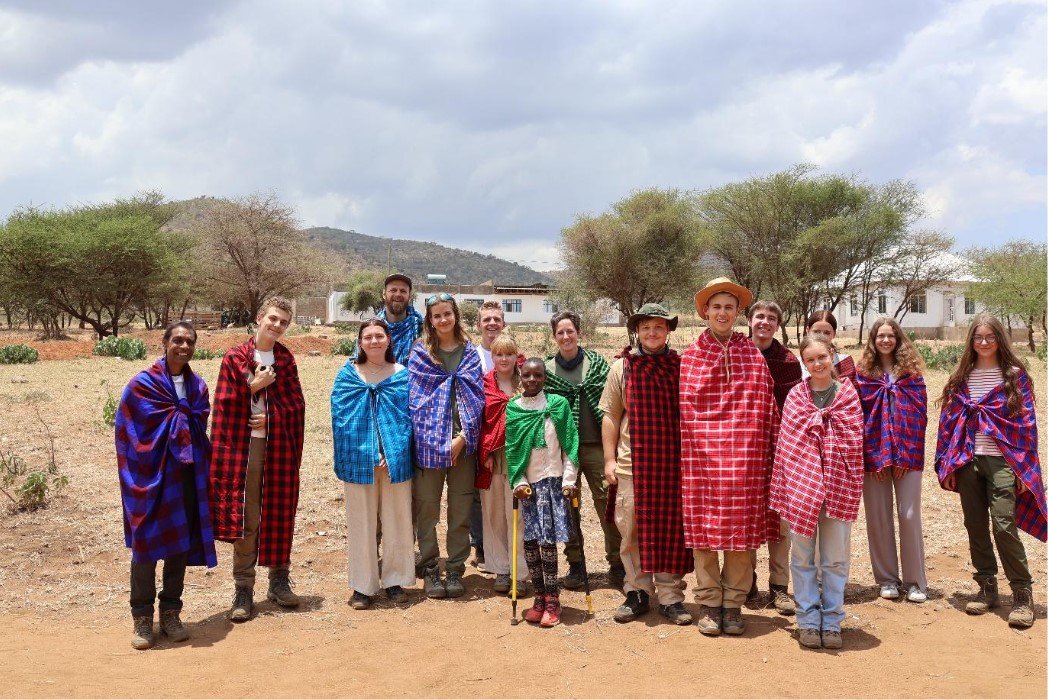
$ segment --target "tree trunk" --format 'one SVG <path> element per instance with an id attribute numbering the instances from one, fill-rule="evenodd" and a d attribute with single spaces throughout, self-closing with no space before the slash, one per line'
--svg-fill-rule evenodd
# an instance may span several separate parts
<path id="1" fill-rule="evenodd" d="M 1036 346 L 1034 340 L 1034 317 L 1030 316 L 1028 320 L 1028 346 L 1031 353 L 1036 353 Z"/>

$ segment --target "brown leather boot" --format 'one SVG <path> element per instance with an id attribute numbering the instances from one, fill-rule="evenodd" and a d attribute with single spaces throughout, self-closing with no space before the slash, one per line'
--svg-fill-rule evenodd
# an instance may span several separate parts
<path id="1" fill-rule="evenodd" d="M 967 614 L 977 615 L 981 615 L 998 606 L 999 600 L 997 581 L 995 577 L 991 577 L 977 581 L 980 587 L 980 591 L 975 599 L 967 603 L 965 610 Z"/>
<path id="2" fill-rule="evenodd" d="M 1032 587 L 1018 587 L 1013 589 L 1013 605 L 1008 617 L 1008 622 L 1010 626 L 1020 628 L 1028 628 L 1032 627 L 1035 617 L 1033 604 Z"/>

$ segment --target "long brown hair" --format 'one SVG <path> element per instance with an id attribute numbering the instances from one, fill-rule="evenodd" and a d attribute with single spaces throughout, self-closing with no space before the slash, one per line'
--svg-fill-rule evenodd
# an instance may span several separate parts
<path id="1" fill-rule="evenodd" d="M 439 364 L 440 360 L 438 353 L 439 343 L 436 330 L 431 319 L 431 308 L 440 303 L 449 303 L 452 307 L 455 319 L 455 325 L 453 330 L 456 341 L 463 346 L 469 338 L 462 326 L 460 309 L 454 298 L 449 294 L 437 294 L 426 299 L 426 314 L 424 320 L 424 334 L 425 344 L 432 359 Z"/>
<path id="2" fill-rule="evenodd" d="M 990 328 L 996 338 L 997 354 L 997 363 L 1002 372 L 1004 389 L 1007 397 L 1006 409 L 1009 416 L 1016 416 L 1023 411 L 1021 392 L 1018 387 L 1019 369 L 1026 370 L 1026 365 L 1014 352 L 1002 323 L 994 315 L 984 313 L 973 318 L 967 334 L 964 350 L 957 366 L 948 378 L 939 401 L 940 406 L 947 403 L 959 392 L 962 385 L 966 383 L 978 356 L 974 349 L 974 337 L 977 327 L 984 326 Z M 1031 382 L 1030 389 L 1032 394 L 1034 389 Z"/>
<path id="3" fill-rule="evenodd" d="M 364 365 L 367 361 L 367 356 L 362 346 L 361 339 L 366 328 L 374 326 L 383 329 L 387 338 L 388 343 L 384 358 L 387 363 L 395 363 L 395 359 L 392 348 L 392 340 L 388 325 L 385 320 L 377 317 L 373 317 L 362 322 L 358 330 L 357 347 L 358 351 L 356 361 L 357 365 Z"/>
<path id="4" fill-rule="evenodd" d="M 897 377 L 909 375 L 921 376 L 926 368 L 923 360 L 913 343 L 893 317 L 881 316 L 874 321 L 869 332 L 868 338 L 861 357 L 857 365 L 857 371 L 867 376 L 878 377 L 883 375 L 883 370 L 876 344 L 877 333 L 881 327 L 887 325 L 892 329 L 896 339 L 896 343 L 892 353 L 892 372 Z"/>

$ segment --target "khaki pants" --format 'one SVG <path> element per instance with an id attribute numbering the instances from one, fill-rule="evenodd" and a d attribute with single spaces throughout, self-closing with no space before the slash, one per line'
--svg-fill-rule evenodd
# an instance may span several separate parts
<path id="1" fill-rule="evenodd" d="M 375 469 L 373 485 L 344 483 L 347 530 L 347 577 L 349 586 L 353 591 L 372 596 L 382 588 L 394 586 L 411 586 L 415 584 L 413 541 L 411 526 L 412 499 L 410 481 L 390 484 L 388 469 Z M 380 521 L 382 525 L 382 542 L 381 573 L 377 552 L 374 545 Z"/>
<path id="2" fill-rule="evenodd" d="M 511 574 L 513 518 L 512 501 L 512 491 L 509 486 L 504 448 L 493 453 L 493 476 L 490 488 L 479 490 L 482 508 L 482 526 L 485 557 L 485 562 L 480 568 L 485 571 L 499 575 Z M 523 550 L 523 522 L 521 518 L 518 522 L 517 561 L 517 580 L 523 580 L 529 576 Z"/>
<path id="3" fill-rule="evenodd" d="M 620 556 L 625 571 L 624 592 L 637 591 L 645 591 L 650 596 L 657 595 L 658 604 L 664 605 L 683 602 L 685 586 L 683 575 L 668 573 L 649 573 L 642 570 L 635 515 L 633 479 L 619 474 L 615 506 L 615 524 L 621 536 Z"/>
<path id="4" fill-rule="evenodd" d="M 777 586 L 788 587 L 790 567 L 790 543 L 788 523 L 784 520 L 780 520 L 780 540 L 766 542 L 769 556 L 769 584 Z M 752 550 L 751 555 L 752 568 L 756 569 L 757 557 L 757 550 Z"/>
<path id="5" fill-rule="evenodd" d="M 236 587 L 253 589 L 255 581 L 255 570 L 258 557 L 258 535 L 261 517 L 261 508 L 264 464 L 266 448 L 266 438 L 251 437 L 245 491 L 244 528 L 243 536 L 233 543 L 233 576 Z M 269 569 L 269 578 L 287 573 L 291 562 L 287 562 L 284 567 Z"/>
<path id="6" fill-rule="evenodd" d="M 594 508 L 603 531 L 606 559 L 611 564 L 618 563 L 620 556 L 621 537 L 614 524 L 605 521 L 608 486 L 604 478 L 604 464 L 603 449 L 600 444 L 581 444 L 578 451 L 580 473 L 584 476 L 590 491 Z M 564 545 L 564 554 L 569 563 L 580 562 L 582 557 L 577 538 L 573 533 L 572 539 Z M 581 478 L 577 483 L 581 487 Z"/>
<path id="7" fill-rule="evenodd" d="M 463 454 L 449 469 L 416 469 L 412 487 L 418 544 L 420 555 L 419 568 L 424 569 L 438 566 L 440 553 L 436 530 L 440 515 L 440 506 L 445 484 L 447 482 L 447 525 L 445 570 L 449 573 L 464 574 L 465 563 L 470 551 L 469 524 L 473 500 L 476 457 Z"/>
<path id="8" fill-rule="evenodd" d="M 741 608 L 746 600 L 752 582 L 753 568 L 751 562 L 751 551 L 723 551 L 724 564 L 722 569 L 718 552 L 712 550 L 694 549 L 694 555 L 697 583 L 696 590 L 696 602 L 711 607 Z"/>

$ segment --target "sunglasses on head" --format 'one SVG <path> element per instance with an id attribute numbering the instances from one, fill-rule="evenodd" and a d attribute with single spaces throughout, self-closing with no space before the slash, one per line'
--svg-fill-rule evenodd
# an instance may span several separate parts
<path id="1" fill-rule="evenodd" d="M 444 301 L 449 302 L 453 300 L 453 298 L 450 294 L 446 293 L 439 293 L 431 296 L 426 299 L 425 303 L 427 308 L 430 307 L 439 301 Z"/>

